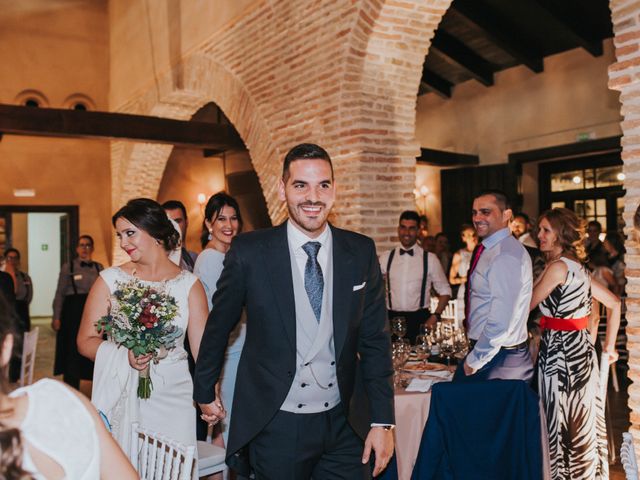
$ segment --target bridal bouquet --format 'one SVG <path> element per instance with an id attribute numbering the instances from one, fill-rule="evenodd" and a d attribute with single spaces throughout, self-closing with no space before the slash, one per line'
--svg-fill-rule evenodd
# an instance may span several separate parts
<path id="1" fill-rule="evenodd" d="M 167 355 L 168 351 L 176 347 L 176 341 L 182 334 L 182 329 L 172 323 L 178 312 L 178 308 L 175 298 L 160 288 L 145 285 L 136 279 L 125 282 L 117 282 L 115 291 L 112 296 L 110 309 L 108 314 L 98 320 L 96 327 L 99 331 L 108 334 L 114 342 L 132 351 L 135 356 L 153 354 L 153 361 L 156 363 Z M 139 371 L 139 377 L 137 394 L 139 398 L 146 399 L 150 398 L 152 387 L 149 364 L 144 370 Z"/>

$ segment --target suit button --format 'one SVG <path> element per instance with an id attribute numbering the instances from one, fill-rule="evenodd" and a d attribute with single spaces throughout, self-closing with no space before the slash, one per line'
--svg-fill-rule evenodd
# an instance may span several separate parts
<path id="1" fill-rule="evenodd" d="M 307 386 L 307 384 L 306 383 L 302 383 L 301 386 L 303 388 Z"/>
<path id="2" fill-rule="evenodd" d="M 333 385 L 333 383 L 329 383 L 328 386 L 328 387 L 332 387 Z"/>
<path id="3" fill-rule="evenodd" d="M 303 404 L 298 404 L 298 408 L 302 408 L 303 406 Z"/>
<path id="4" fill-rule="evenodd" d="M 327 402 L 325 402 L 324 406 L 327 407 L 329 406 L 329 403 Z"/>
<path id="5" fill-rule="evenodd" d="M 332 361 L 330 365 L 332 366 L 335 365 L 335 361 Z"/>
<path id="6" fill-rule="evenodd" d="M 310 362 L 308 362 L 304 364 L 304 366 L 308 366 L 312 363 Z"/>

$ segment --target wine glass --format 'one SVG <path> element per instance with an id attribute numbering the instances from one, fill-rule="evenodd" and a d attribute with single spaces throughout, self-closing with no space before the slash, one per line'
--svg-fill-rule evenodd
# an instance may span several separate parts
<path id="1" fill-rule="evenodd" d="M 405 336 L 407 332 L 406 321 L 405 317 L 399 316 L 397 317 L 393 317 L 391 321 L 391 328 L 392 332 L 397 338 L 401 339 Z"/>

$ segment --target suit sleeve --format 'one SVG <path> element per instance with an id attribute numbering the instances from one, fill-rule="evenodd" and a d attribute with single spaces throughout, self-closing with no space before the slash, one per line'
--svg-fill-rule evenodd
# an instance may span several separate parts
<path id="1" fill-rule="evenodd" d="M 392 377 L 393 373 L 391 357 L 391 344 L 388 326 L 383 282 L 379 263 L 372 240 L 369 247 L 368 270 L 364 309 L 360 327 L 358 350 L 360 357 L 360 366 L 366 392 L 369 400 L 371 417 L 369 422 L 379 424 L 394 424 L 394 411 Z"/>
<path id="2" fill-rule="evenodd" d="M 241 258 L 241 248 L 235 238 L 231 247 L 225 257 L 223 269 L 217 284 L 217 289 L 213 297 L 213 307 L 208 317 L 201 342 L 194 377 L 194 401 L 204 404 L 210 403 L 215 399 L 214 386 L 218 380 L 222 369 L 229 336 L 240 318 L 245 298 L 246 286 L 245 272 Z"/>

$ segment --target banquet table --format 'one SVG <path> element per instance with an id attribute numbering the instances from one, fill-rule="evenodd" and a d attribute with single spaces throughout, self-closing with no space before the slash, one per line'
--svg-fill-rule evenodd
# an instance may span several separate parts
<path id="1" fill-rule="evenodd" d="M 395 447 L 398 476 L 399 480 L 409 480 L 411 476 L 414 464 L 418 453 L 423 431 L 429 412 L 431 393 L 415 392 L 407 392 L 401 388 L 395 390 L 395 417 L 396 421 L 395 436 Z"/>

